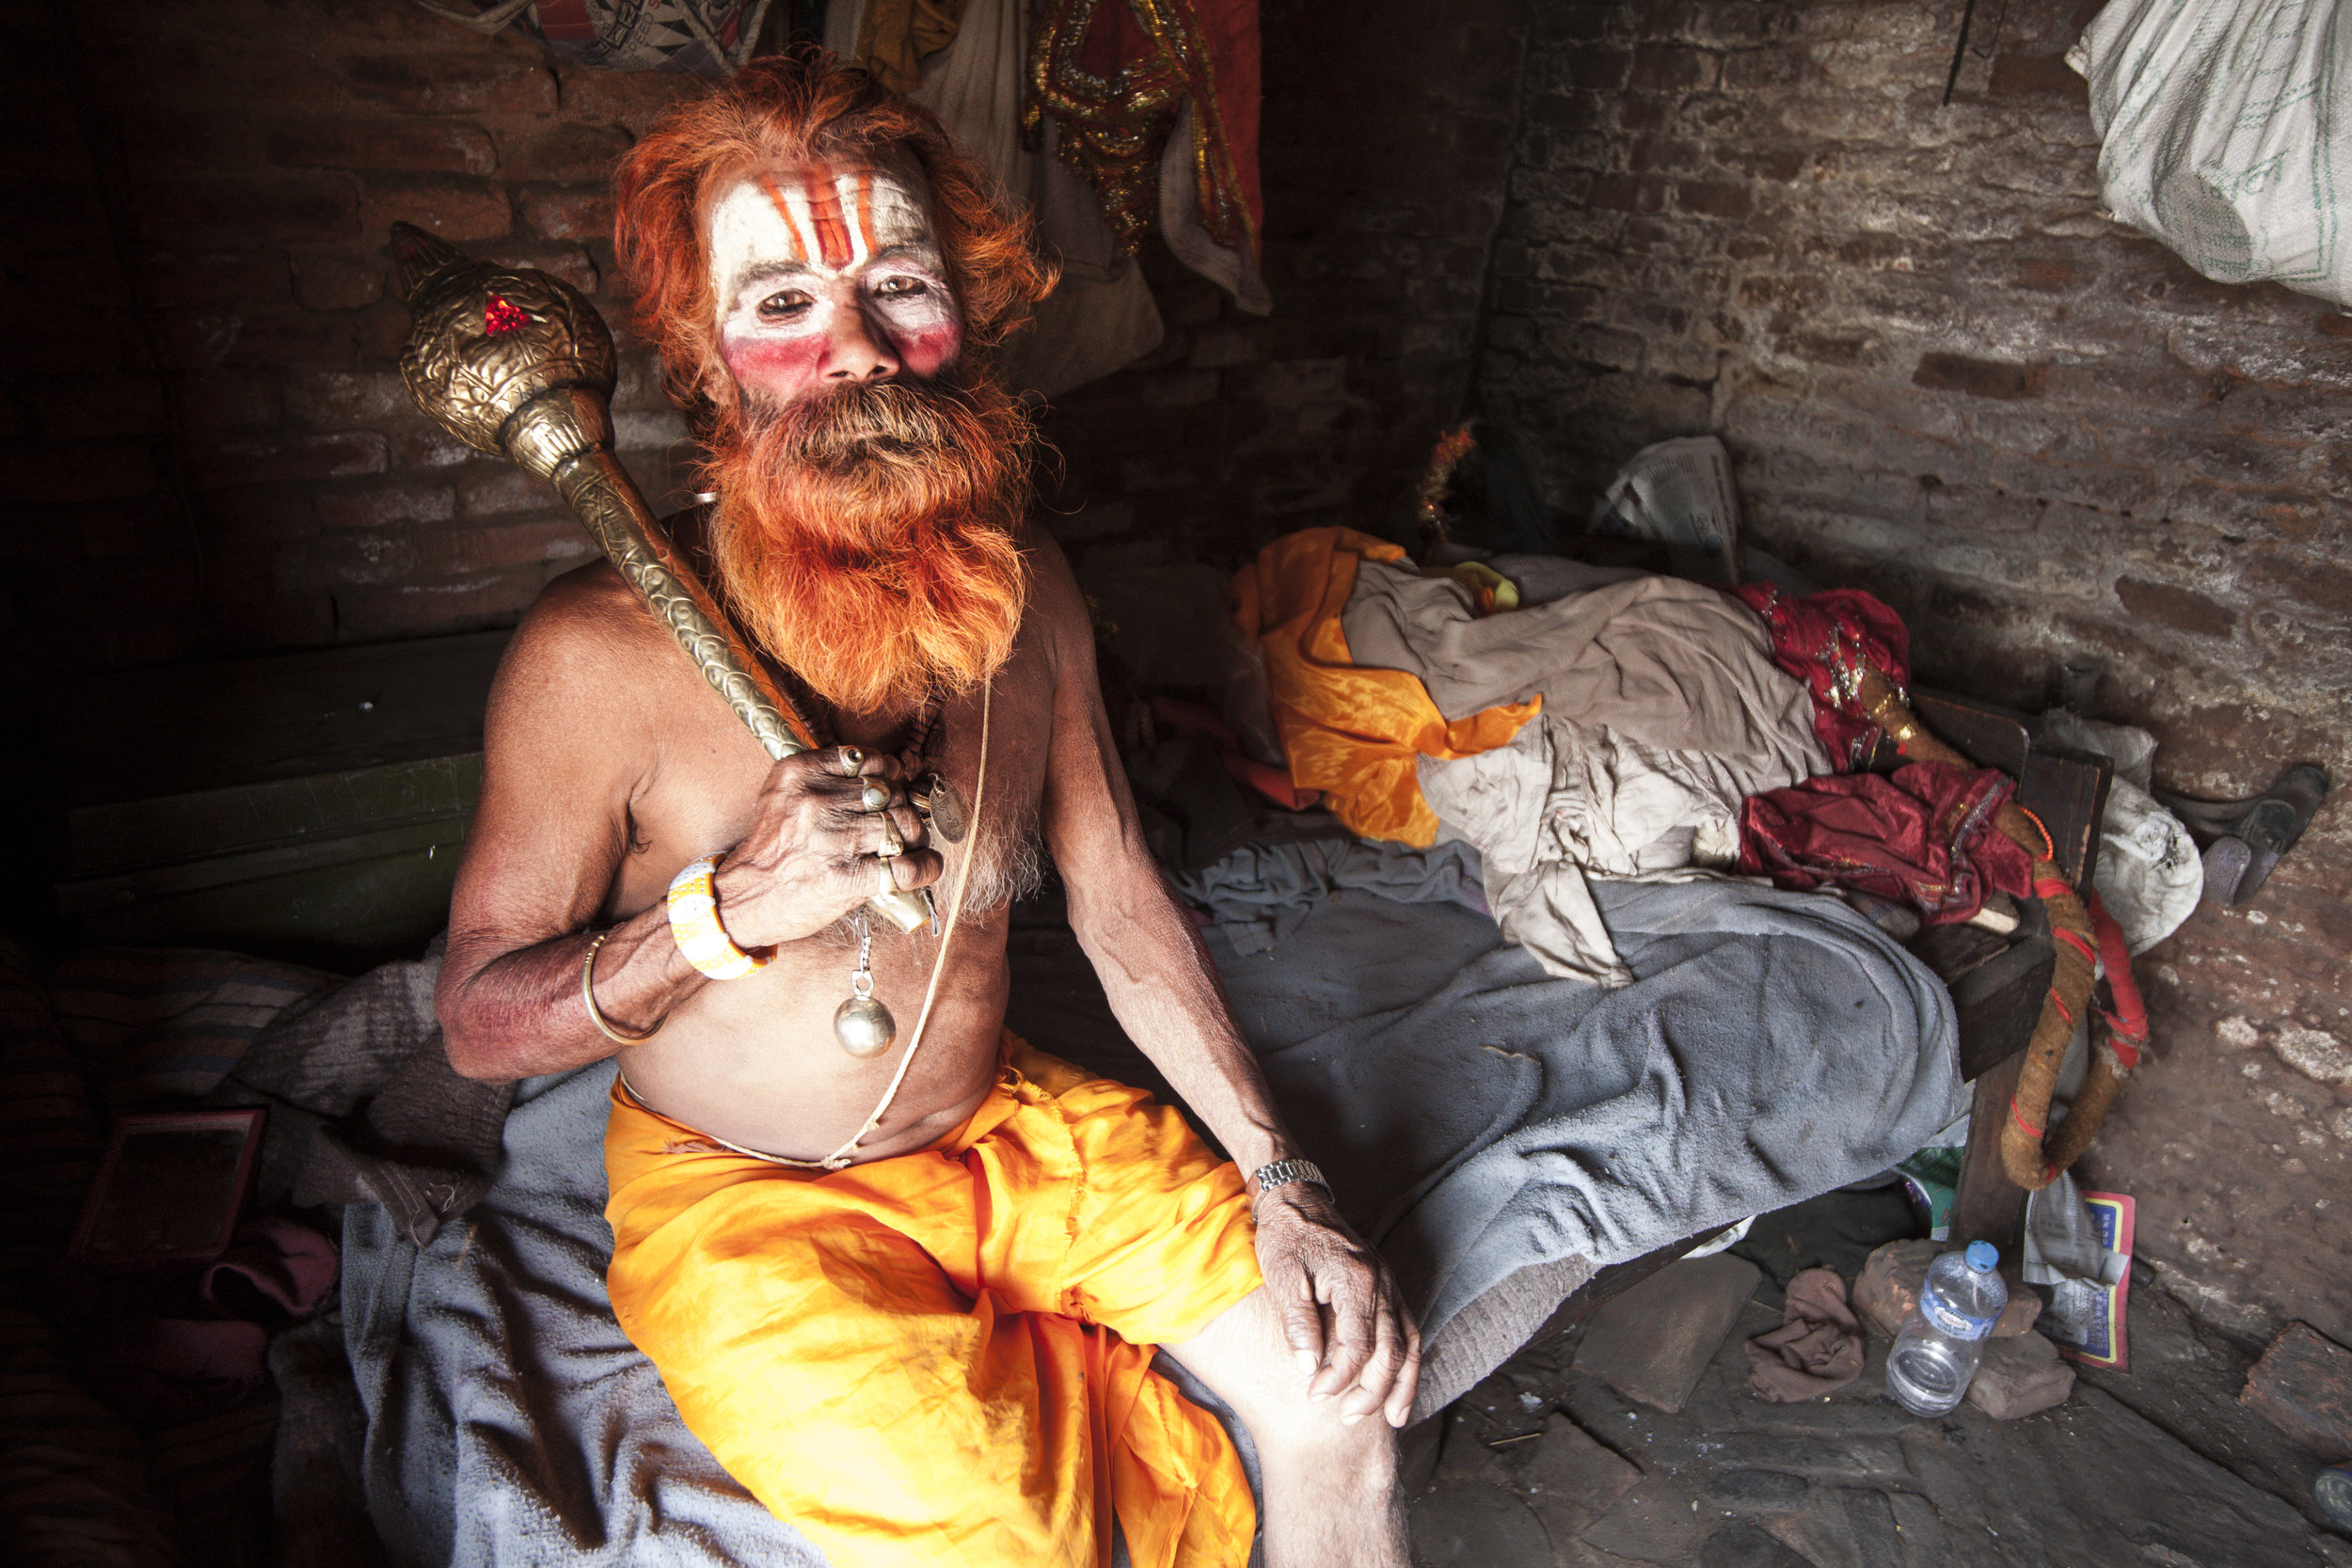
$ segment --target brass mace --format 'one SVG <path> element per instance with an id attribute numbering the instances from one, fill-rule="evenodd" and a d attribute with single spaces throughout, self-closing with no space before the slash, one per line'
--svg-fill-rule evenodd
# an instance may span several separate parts
<path id="1" fill-rule="evenodd" d="M 419 407 L 473 450 L 504 457 L 552 484 L 611 561 L 772 760 L 808 749 L 787 716 L 789 707 L 744 641 L 685 562 L 613 451 L 610 399 L 617 379 L 613 340 L 593 303 L 570 285 L 535 269 L 495 269 L 412 225 L 395 222 L 390 230 L 402 293 L 414 319 L 400 362 L 404 378 Z M 898 891 L 871 898 L 869 907 L 902 931 L 914 931 L 930 920 L 930 902 L 922 894 Z"/>

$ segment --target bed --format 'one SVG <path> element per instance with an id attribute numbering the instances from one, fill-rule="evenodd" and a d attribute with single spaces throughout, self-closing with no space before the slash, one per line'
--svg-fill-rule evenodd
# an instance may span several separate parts
<path id="1" fill-rule="evenodd" d="M 1395 1267 L 1428 1333 L 1428 1361 L 1417 1417 L 1442 1407 L 1524 1341 L 1593 1271 L 1886 1168 L 1950 1120 L 1963 1104 L 1949 996 L 1909 955 L 1836 900 L 1729 881 L 1612 890 L 1606 911 L 1639 980 L 1614 991 L 1549 976 L 1483 912 L 1474 855 L 1458 844 L 1428 852 L 1328 838 L 1245 847 L 1184 879 L 1241 1022 L 1295 1132 L 1336 1180 L 1343 1207 Z M 280 1516 L 331 1521 L 363 1510 L 392 1563 L 820 1562 L 815 1549 L 736 1486 L 680 1425 L 654 1370 L 620 1334 L 605 1300 L 600 1137 L 610 1064 L 517 1085 L 496 1127 L 495 1156 L 407 1152 L 454 1188 L 475 1158 L 493 1177 L 446 1220 L 400 1202 L 342 1203 L 340 1345 L 312 1333 L 283 1415 L 287 1433 L 355 1433 L 358 1449 L 302 1469 L 312 1495 L 278 1497 Z M 379 969 L 261 1031 L 212 1098 L 321 1111 L 295 1165 L 359 1145 L 370 1101 L 399 1095 L 401 1076 L 437 1069 L 428 959 Z M 1011 1027 L 1037 1045 L 1103 1072 L 1152 1085 L 1157 1075 L 1118 1030 L 1052 893 L 1018 910 Z"/>

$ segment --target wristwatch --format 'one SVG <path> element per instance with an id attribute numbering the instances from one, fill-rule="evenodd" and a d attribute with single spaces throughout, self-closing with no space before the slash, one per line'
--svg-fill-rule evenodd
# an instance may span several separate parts
<path id="1" fill-rule="evenodd" d="M 1276 1188 L 1295 1182 L 1306 1181 L 1321 1187 L 1327 1196 L 1332 1196 L 1330 1184 L 1316 1164 L 1304 1159 L 1282 1159 L 1263 1165 L 1249 1177 L 1249 1185 L 1254 1188 L 1253 1200 Z"/>

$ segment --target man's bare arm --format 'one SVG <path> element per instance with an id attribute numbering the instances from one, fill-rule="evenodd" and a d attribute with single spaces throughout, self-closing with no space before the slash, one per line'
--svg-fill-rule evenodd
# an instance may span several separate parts
<path id="1" fill-rule="evenodd" d="M 1246 1172 L 1300 1152 L 1279 1121 L 1255 1056 L 1239 1037 L 1207 951 L 1168 888 L 1147 845 L 1097 685 L 1090 629 L 1079 593 L 1059 552 L 1048 541 L 1039 547 L 1034 569 L 1034 609 L 1053 628 L 1057 663 L 1054 721 L 1044 793 L 1043 824 L 1047 844 L 1066 888 L 1073 929 L 1096 970 L 1119 1022 Z"/>
<path id="2" fill-rule="evenodd" d="M 1300 1151 L 1279 1117 L 1256 1058 L 1239 1037 L 1206 948 L 1150 854 L 1100 695 L 1090 631 L 1082 598 L 1057 548 L 1043 541 L 1035 561 L 1035 610 L 1054 628 L 1057 656 L 1055 715 L 1045 789 L 1045 835 L 1066 888 L 1072 925 L 1121 1025 L 1248 1173 Z M 1384 1262 L 1348 1228 L 1325 1193 L 1310 1184 L 1292 1184 L 1255 1196 L 1259 1256 L 1289 1340 L 1317 1399 L 1342 1394 L 1343 1418 L 1352 1422 L 1377 1408 L 1394 1427 L 1404 1425 L 1417 1386 L 1420 1338 Z"/>
<path id="3" fill-rule="evenodd" d="M 452 1064 L 468 1076 L 504 1080 L 574 1068 L 611 1055 L 617 1047 L 593 1026 L 580 995 L 580 967 L 628 847 L 629 800 L 651 756 L 642 704 L 626 701 L 632 627 L 619 618 L 634 609 L 593 568 L 552 584 L 517 630 L 494 682 L 485 721 L 484 787 L 454 890 L 449 941 L 435 998 Z M 599 1008 L 617 1028 L 643 1032 L 703 982 L 669 939 L 665 911 L 658 904 L 618 926 L 597 952 L 595 991 Z"/>

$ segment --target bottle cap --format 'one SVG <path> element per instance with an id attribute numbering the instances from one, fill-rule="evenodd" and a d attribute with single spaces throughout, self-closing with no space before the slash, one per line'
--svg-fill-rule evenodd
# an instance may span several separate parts
<path id="1" fill-rule="evenodd" d="M 1980 1240 L 1968 1243 L 1965 1254 L 1966 1262 L 1971 1269 L 1979 1273 L 1992 1273 L 1997 1266 L 1999 1255 L 1996 1247 L 1990 1242 Z"/>

